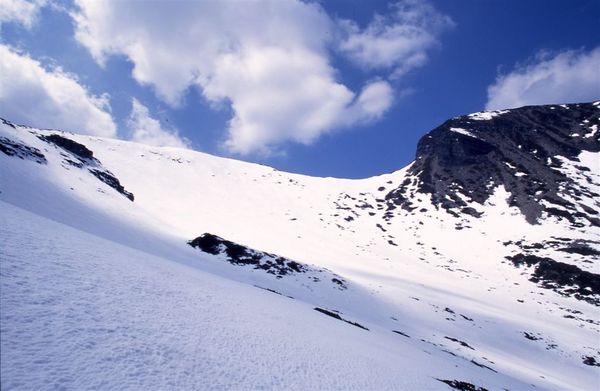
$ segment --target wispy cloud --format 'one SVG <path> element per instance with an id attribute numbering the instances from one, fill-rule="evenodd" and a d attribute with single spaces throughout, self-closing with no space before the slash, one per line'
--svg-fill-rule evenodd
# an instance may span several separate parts
<path id="1" fill-rule="evenodd" d="M 600 48 L 596 48 L 590 51 L 566 51 L 552 54 L 547 52 L 538 53 L 535 57 L 526 64 L 517 65 L 511 72 L 499 75 L 494 84 L 488 87 L 488 99 L 486 105 L 486 110 L 491 110 L 516 107 L 527 105 L 561 103 L 570 103 L 596 100 L 600 98 Z"/>
<path id="2" fill-rule="evenodd" d="M 0 0 L 0 26 L 4 23 L 17 23 L 28 29 L 32 27 L 35 22 L 42 7 L 46 5 L 47 0 Z"/>
<path id="3" fill-rule="evenodd" d="M 114 137 L 116 133 L 116 126 L 112 119 L 107 95 L 96 96 L 90 93 L 85 86 L 81 85 L 75 76 L 67 73 L 59 68 L 47 69 L 43 67 L 41 63 L 33 59 L 29 55 L 17 52 L 13 49 L 5 45 L 0 45 L 0 114 L 13 121 L 39 127 L 53 127 L 80 133 L 84 133 L 93 135 Z"/>
<path id="4" fill-rule="evenodd" d="M 438 12 L 432 5 L 425 1 L 415 0 L 404 0 L 391 5 L 388 13 L 384 15 L 376 14 L 371 22 L 364 28 L 360 28 L 353 20 L 339 20 L 343 37 L 339 43 L 340 50 L 356 63 L 367 69 L 381 69 L 392 70 L 392 78 L 399 78 L 407 72 L 424 64 L 428 56 L 428 51 L 438 44 L 438 35 L 443 31 L 453 26 L 453 22 L 449 17 Z"/>

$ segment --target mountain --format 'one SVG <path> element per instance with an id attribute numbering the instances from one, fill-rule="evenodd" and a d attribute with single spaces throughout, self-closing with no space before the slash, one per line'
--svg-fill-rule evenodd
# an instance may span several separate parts
<path id="1" fill-rule="evenodd" d="M 412 193 L 406 189 L 410 179 L 415 178 L 418 182 L 417 191 L 430 194 L 434 205 L 446 209 L 450 214 L 463 213 L 478 216 L 477 210 L 465 209 L 465 196 L 482 205 L 492 195 L 496 187 L 503 186 L 511 195 L 508 205 L 518 207 L 528 222 L 535 224 L 543 213 L 558 217 L 563 217 L 579 227 L 585 226 L 586 222 L 575 222 L 582 219 L 600 228 L 600 220 L 597 212 L 580 198 L 590 201 L 599 195 L 587 188 L 593 179 L 586 174 L 591 170 L 575 164 L 573 171 L 566 171 L 570 162 L 579 162 L 578 156 L 583 152 L 598 152 L 600 148 L 597 131 L 600 122 L 597 105 L 592 104 L 582 105 L 541 106 L 524 107 L 520 109 L 473 114 L 451 119 L 431 132 L 419 142 L 416 159 L 409 171 L 406 184 L 385 197 L 394 204 L 410 207 Z"/>
<path id="2" fill-rule="evenodd" d="M 152 147 L 129 142 L 19 126 L 4 119 L 0 125 L 0 165 L 1 389 L 225 389 L 457 389 L 462 390 L 597 389 L 600 385 L 600 153 L 600 102 L 562 105 L 535 106 L 454 117 L 424 136 L 418 144 L 415 161 L 400 171 L 361 180 L 309 177 L 184 149 Z"/>

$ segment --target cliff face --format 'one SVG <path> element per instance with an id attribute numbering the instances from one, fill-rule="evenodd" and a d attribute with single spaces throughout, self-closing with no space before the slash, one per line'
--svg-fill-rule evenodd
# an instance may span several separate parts
<path id="1" fill-rule="evenodd" d="M 479 113 L 457 117 L 449 120 L 423 137 L 418 144 L 415 162 L 410 168 L 408 177 L 399 187 L 387 194 L 388 207 L 400 206 L 411 210 L 412 189 L 431 195 L 433 203 L 453 214 L 467 213 L 476 216 L 480 213 L 475 208 L 467 207 L 465 200 L 472 200 L 482 205 L 490 196 L 496 186 L 501 185 L 511 194 L 510 204 L 518 207 L 530 223 L 536 223 L 545 214 L 563 217 L 576 226 L 590 224 L 600 227 L 600 220 L 593 199 L 600 196 L 586 185 L 592 183 L 589 170 L 577 164 L 582 151 L 596 152 L 600 150 L 600 102 L 580 104 L 534 106 L 502 111 Z"/>

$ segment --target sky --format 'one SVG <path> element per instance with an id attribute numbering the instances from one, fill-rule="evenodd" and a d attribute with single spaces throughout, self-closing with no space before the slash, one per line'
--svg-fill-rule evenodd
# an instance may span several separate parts
<path id="1" fill-rule="evenodd" d="M 449 118 L 478 111 L 510 108 L 533 104 L 570 103 L 600 100 L 600 0 L 567 0 L 403 0 L 399 1 L 337 0 L 308 1 L 288 0 L 192 1 L 0 0 L 0 116 L 16 123 L 106 137 L 119 138 L 152 145 L 188 148 L 216 155 L 269 165 L 281 170 L 310 175 L 361 178 L 398 170 L 412 161 L 419 138 Z"/>

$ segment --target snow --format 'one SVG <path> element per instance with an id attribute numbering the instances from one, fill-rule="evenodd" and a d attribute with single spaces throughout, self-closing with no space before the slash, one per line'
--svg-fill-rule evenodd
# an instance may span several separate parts
<path id="1" fill-rule="evenodd" d="M 524 271 L 507 263 L 503 257 L 517 250 L 502 243 L 524 239 L 531 244 L 553 236 L 599 239 L 599 229 L 587 226 L 575 232 L 554 219 L 530 226 L 517 208 L 508 206 L 509 193 L 500 186 L 484 206 L 463 195 L 459 196 L 470 206 L 485 213 L 480 219 L 465 216 L 459 221 L 469 229 L 455 230 L 457 219 L 432 206 L 429 195 L 415 193 L 416 212 L 397 210 L 388 222 L 378 200 L 407 178 L 407 169 L 363 180 L 309 177 L 277 171 L 271 168 L 174 148 L 156 148 L 128 142 L 78 135 L 64 135 L 87 146 L 136 198 L 133 203 L 84 170 L 63 164 L 62 151 L 35 137 L 53 132 L 0 125 L 0 135 L 39 148 L 49 161 L 45 165 L 0 154 L 0 195 L 1 349 L 2 389 L 202 389 L 206 388 L 283 389 L 448 389 L 435 379 L 458 379 L 491 389 L 595 389 L 599 384 L 597 369 L 583 364 L 582 356 L 597 356 L 598 325 L 563 317 L 577 310 L 581 319 L 600 319 L 599 308 L 532 285 Z M 279 279 L 256 270 L 237 267 L 187 246 L 186 242 L 206 232 L 338 274 L 348 282 L 348 290 L 340 291 L 327 284 L 292 277 Z M 369 328 L 368 332 L 313 310 L 317 307 L 341 312 L 343 318 Z M 581 153 L 579 165 L 598 167 L 598 153 Z M 551 258 L 571 263 L 567 253 L 553 252 Z M 539 333 L 543 340 L 529 341 L 522 332 Z M 471 364 L 471 359 L 493 368 L 496 372 Z M 587 174 L 595 184 L 600 182 L 597 171 Z M 444 337 L 465 341 L 474 351 Z M 392 333 L 394 329 L 411 335 L 411 339 Z M 575 166 L 564 163 L 564 168 L 574 175 Z M 599 265 L 594 263 L 585 266 L 591 271 Z M 255 286 L 283 293 L 278 295 Z"/>
<path id="2" fill-rule="evenodd" d="M 462 128 L 452 127 L 449 129 L 453 132 L 454 132 L 465 135 L 470 137 L 477 138 L 477 136 L 476 136 L 467 130 Z"/>
<path id="3" fill-rule="evenodd" d="M 600 154 L 591 152 L 583 151 L 578 157 L 580 161 L 580 165 L 590 168 L 591 173 L 590 174 L 595 176 L 596 179 L 600 179 Z M 592 181 L 597 184 L 600 181 Z"/>
<path id="4" fill-rule="evenodd" d="M 597 134 L 598 130 L 598 125 L 595 124 L 589 127 L 590 130 L 591 128 L 591 132 L 587 133 L 584 137 L 585 138 L 591 138 L 595 136 Z"/>
<path id="5" fill-rule="evenodd" d="M 496 110 L 492 111 L 486 111 L 469 114 L 468 117 L 473 120 L 490 120 L 493 118 L 498 116 L 509 112 L 509 110 Z"/>
<path id="6" fill-rule="evenodd" d="M 439 387 L 433 379 L 418 375 L 418 368 L 434 362 L 441 378 L 453 371 L 447 360 L 425 354 L 417 344 L 399 338 L 390 332 L 367 332 L 319 314 L 306 304 L 226 280 L 138 251 L 127 248 L 36 216 L 1 202 L 2 223 L 0 232 L 7 245 L 2 247 L 2 389 L 199 389 L 248 388 L 302 389 L 426 388 Z"/>

